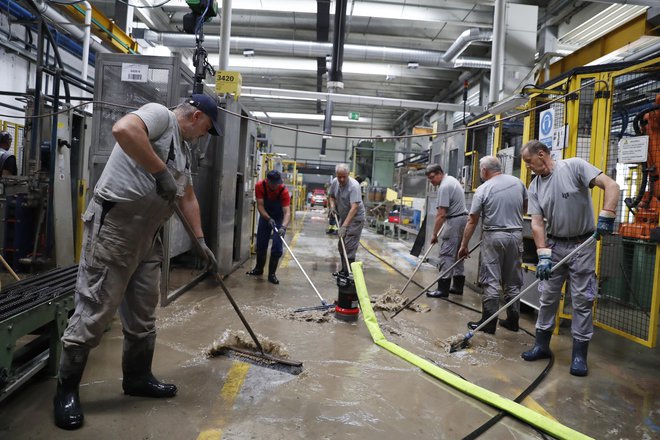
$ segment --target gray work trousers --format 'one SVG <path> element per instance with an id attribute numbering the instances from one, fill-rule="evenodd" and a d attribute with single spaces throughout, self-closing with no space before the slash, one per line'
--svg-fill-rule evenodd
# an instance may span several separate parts
<path id="1" fill-rule="evenodd" d="M 156 336 L 155 313 L 159 298 L 161 267 L 163 256 L 162 244 L 158 233 L 163 224 L 172 214 L 172 208 L 155 191 L 136 201 L 110 204 L 92 200 L 83 216 L 84 226 L 83 244 L 75 293 L 76 307 L 62 338 L 64 347 L 78 346 L 93 348 L 100 343 L 102 335 L 118 309 L 123 326 L 124 337 L 135 340 Z"/>
<path id="2" fill-rule="evenodd" d="M 346 249 L 347 259 L 355 260 L 356 256 L 356 252 L 360 242 L 361 234 L 364 224 L 364 220 L 357 220 L 353 219 L 347 227 L 346 235 L 343 239 Z M 343 259 L 343 251 L 341 245 L 341 239 L 338 244 L 338 250 L 340 254 L 340 258 Z M 341 224 L 343 224 L 344 218 L 340 219 Z"/>
<path id="3" fill-rule="evenodd" d="M 493 310 L 498 310 L 500 292 L 502 288 L 504 304 L 508 302 L 519 294 L 523 281 L 522 264 L 523 242 L 522 231 L 490 231 L 484 230 L 480 247 L 480 257 L 481 261 L 479 273 L 479 282 L 483 287 L 483 305 L 489 304 Z M 518 300 L 508 309 L 518 313 L 520 306 Z"/>
<path id="4" fill-rule="evenodd" d="M 439 248 L 439 261 L 438 268 L 440 273 L 442 273 L 456 262 L 458 252 L 467 221 L 467 215 L 455 217 L 446 219 L 444 223 L 444 228 L 438 240 Z M 464 272 L 464 262 L 462 261 L 456 265 L 450 273 L 445 274 L 444 278 L 449 278 L 453 276 L 463 276 Z"/>
<path id="5" fill-rule="evenodd" d="M 572 303 L 572 323 L 571 327 L 573 338 L 582 341 L 589 341 L 593 334 L 593 319 L 592 312 L 593 302 L 598 289 L 595 273 L 596 243 L 594 242 L 572 257 L 567 263 L 553 271 L 549 279 L 539 283 L 540 299 L 540 306 L 536 328 L 543 330 L 553 330 L 555 323 L 555 319 L 561 296 L 561 289 L 565 281 L 568 280 Z M 557 241 L 549 238 L 547 244 L 552 250 L 552 259 L 554 265 L 580 245 L 578 241 Z"/>

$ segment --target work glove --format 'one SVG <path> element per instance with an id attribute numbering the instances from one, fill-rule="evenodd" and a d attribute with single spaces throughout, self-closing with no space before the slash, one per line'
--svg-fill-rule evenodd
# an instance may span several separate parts
<path id="1" fill-rule="evenodd" d="M 338 231 L 338 233 L 339 237 L 344 238 L 346 237 L 347 231 L 347 227 L 345 226 L 341 226 Z"/>
<path id="2" fill-rule="evenodd" d="M 152 174 L 155 179 L 156 183 L 156 188 L 157 194 L 167 201 L 169 203 L 173 203 L 176 197 L 178 188 L 177 187 L 176 182 L 173 176 L 166 167 L 166 168 L 158 172 Z"/>
<path id="3" fill-rule="evenodd" d="M 273 230 L 278 229 L 277 226 L 277 225 L 274 219 L 271 218 L 268 220 L 269 224 Z"/>
<path id="4" fill-rule="evenodd" d="M 204 237 L 200 237 L 197 239 L 204 253 L 204 254 L 199 256 L 204 259 L 208 259 L 207 266 L 207 270 L 213 274 L 217 273 L 218 269 L 218 264 L 216 259 L 213 253 L 207 245 L 205 241 Z"/>
<path id="5" fill-rule="evenodd" d="M 278 230 L 278 232 L 277 232 L 280 237 L 284 237 L 286 232 L 286 228 L 285 226 L 281 226 Z"/>
<path id="6" fill-rule="evenodd" d="M 333 206 L 329 208 L 329 212 L 328 214 L 330 218 L 333 218 L 338 215 L 337 214 L 336 208 L 337 207 Z"/>
<path id="7" fill-rule="evenodd" d="M 599 236 L 604 235 L 609 235 L 613 234 L 614 230 L 614 223 L 616 216 L 614 212 L 607 210 L 601 210 L 598 219 L 597 228 L 597 232 Z"/>
<path id="8" fill-rule="evenodd" d="M 538 263 L 536 267 L 536 278 L 543 280 L 548 280 L 550 276 L 552 269 L 553 265 L 552 260 L 552 250 L 549 248 L 537 248 Z"/>

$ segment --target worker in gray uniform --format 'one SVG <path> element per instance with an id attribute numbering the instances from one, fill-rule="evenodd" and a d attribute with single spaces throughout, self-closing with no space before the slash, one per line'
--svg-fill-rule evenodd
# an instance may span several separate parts
<path id="1" fill-rule="evenodd" d="M 354 179 L 349 176 L 349 169 L 347 164 L 338 164 L 335 168 L 335 177 L 332 181 L 329 190 L 329 210 L 332 217 L 336 214 L 339 220 L 339 226 L 338 234 L 343 240 L 348 261 L 345 261 L 341 247 L 342 243 L 339 240 L 338 249 L 340 254 L 341 266 L 341 272 L 348 275 L 348 269 L 351 263 L 355 261 L 357 248 L 358 247 L 365 218 L 365 211 L 362 199 L 360 184 Z"/>
<path id="2" fill-rule="evenodd" d="M 474 330 L 499 310 L 500 289 L 503 289 L 503 300 L 506 304 L 519 293 L 523 282 L 522 267 L 522 259 L 523 239 L 522 235 L 523 215 L 527 207 L 527 191 L 522 181 L 514 176 L 502 174 L 501 162 L 495 156 L 486 156 L 480 159 L 480 177 L 484 183 L 478 187 L 474 195 L 458 255 L 459 258 L 468 257 L 468 246 L 481 216 L 482 238 L 480 249 L 479 285 L 483 286 L 482 315 L 481 320 L 468 322 L 468 328 Z M 507 320 L 500 320 L 500 325 L 514 332 L 519 331 L 519 300 L 507 308 Z M 480 330 L 493 335 L 496 331 L 497 321 L 494 319 Z"/>
<path id="3" fill-rule="evenodd" d="M 444 172 L 441 166 L 437 164 L 429 164 L 426 169 L 425 173 L 430 183 L 437 187 L 436 215 L 431 242 L 432 245 L 440 241 L 439 252 L 439 263 L 438 268 L 441 273 L 455 263 L 467 220 L 467 212 L 463 188 L 458 180 Z M 426 292 L 428 297 L 445 298 L 451 293 L 459 295 L 463 294 L 465 278 L 464 273 L 464 263 L 460 262 L 447 277 L 438 280 L 438 290 Z M 438 233 L 444 224 L 442 232 L 438 238 Z"/>
<path id="4" fill-rule="evenodd" d="M 159 382 L 151 372 L 156 338 L 155 311 L 158 303 L 163 249 L 159 231 L 173 212 L 176 202 L 192 227 L 209 262 L 211 271 L 217 270 L 217 263 L 211 250 L 207 247 L 202 230 L 198 202 L 193 190 L 190 168 L 191 156 L 186 142 L 194 141 L 208 133 L 216 136 L 219 132 L 216 101 L 206 95 L 193 95 L 172 111 L 160 104 L 150 103 L 123 117 L 113 125 L 112 134 L 117 141 L 95 188 L 92 199 L 83 215 L 84 235 L 75 293 L 75 309 L 62 338 L 63 348 L 54 403 L 55 424 L 62 429 L 76 429 L 83 425 L 83 414 L 79 398 L 79 386 L 90 350 L 99 345 L 102 335 L 118 309 L 122 323 L 124 339 L 122 364 L 123 376 L 122 386 L 125 394 L 146 397 L 173 397 L 177 391 L 176 385 Z"/>
<path id="5" fill-rule="evenodd" d="M 598 288 L 595 271 L 596 253 L 595 242 L 580 251 L 564 265 L 552 272 L 552 267 L 594 234 L 594 215 L 590 189 L 596 186 L 604 190 L 603 207 L 599 215 L 596 228 L 599 235 L 613 234 L 619 192 L 619 185 L 599 169 L 582 159 L 576 158 L 554 161 L 548 147 L 537 140 L 532 140 L 523 146 L 521 153 L 523 161 L 536 175 L 528 188 L 529 202 L 528 214 L 532 217 L 531 226 L 538 257 L 536 276 L 543 281 L 539 284 L 540 305 L 536 326 L 536 340 L 532 349 L 522 353 L 522 358 L 528 362 L 550 357 L 551 353 L 549 345 L 561 296 L 561 287 L 569 279 L 572 304 L 572 327 L 573 344 L 570 374 L 577 376 L 588 375 L 587 358 L 588 346 L 593 334 L 592 307 Z"/>

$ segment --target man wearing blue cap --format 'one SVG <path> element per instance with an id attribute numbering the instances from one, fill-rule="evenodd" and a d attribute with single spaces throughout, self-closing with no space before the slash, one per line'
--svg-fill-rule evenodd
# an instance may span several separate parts
<path id="1" fill-rule="evenodd" d="M 75 293 L 76 307 L 62 338 L 63 348 L 54 403 L 55 423 L 59 428 L 72 430 L 83 426 L 83 414 L 79 398 L 79 386 L 90 350 L 99 345 L 102 335 L 118 309 L 123 328 L 124 340 L 122 367 L 124 393 L 128 395 L 159 398 L 171 398 L 177 393 L 177 386 L 157 381 L 151 370 L 156 338 L 155 311 L 160 296 L 159 287 L 163 250 L 159 232 L 178 204 L 197 236 L 212 271 L 217 270 L 215 257 L 204 241 L 198 202 L 193 190 L 190 168 L 191 154 L 186 142 L 194 141 L 207 134 L 218 135 L 217 108 L 215 100 L 205 95 L 193 95 L 172 111 L 160 104 L 150 103 L 123 117 L 113 125 L 112 133 L 117 141 L 95 188 L 92 199 L 83 215 L 84 235 Z"/>
<path id="2" fill-rule="evenodd" d="M 280 171 L 272 170 L 267 173 L 266 179 L 259 180 L 255 187 L 255 197 L 257 201 L 257 206 L 260 216 L 257 231 L 256 254 L 256 263 L 254 268 L 246 274 L 251 275 L 262 275 L 265 264 L 269 241 L 272 236 L 272 242 L 268 274 L 268 281 L 274 284 L 280 284 L 276 274 L 277 265 L 283 253 L 282 238 L 285 234 L 290 220 L 290 196 L 286 187 L 282 182 Z"/>

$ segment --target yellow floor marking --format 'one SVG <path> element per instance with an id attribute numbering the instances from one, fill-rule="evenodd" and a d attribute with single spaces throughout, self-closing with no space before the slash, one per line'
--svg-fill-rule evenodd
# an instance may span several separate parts
<path id="1" fill-rule="evenodd" d="M 201 431 L 196 440 L 219 440 L 222 438 L 223 430 L 226 425 L 234 402 L 239 393 L 248 371 L 251 366 L 247 363 L 235 361 L 231 366 L 224 384 L 209 414 L 208 428 Z"/>
<path id="2" fill-rule="evenodd" d="M 521 404 L 538 413 L 543 415 L 548 418 L 555 421 L 558 420 L 545 410 L 536 400 L 529 396 L 528 395 Z M 511 384 L 510 378 L 502 372 L 498 372 L 496 376 L 500 381 L 506 383 Z"/>
<path id="3" fill-rule="evenodd" d="M 395 273 L 394 269 L 384 262 L 377 258 L 378 262 L 382 265 L 382 267 L 386 269 L 388 273 L 393 274 L 391 273 Z M 360 243 L 363 246 L 370 252 L 376 255 L 380 255 L 363 240 L 361 240 Z M 382 255 L 381 258 L 383 258 Z"/>

